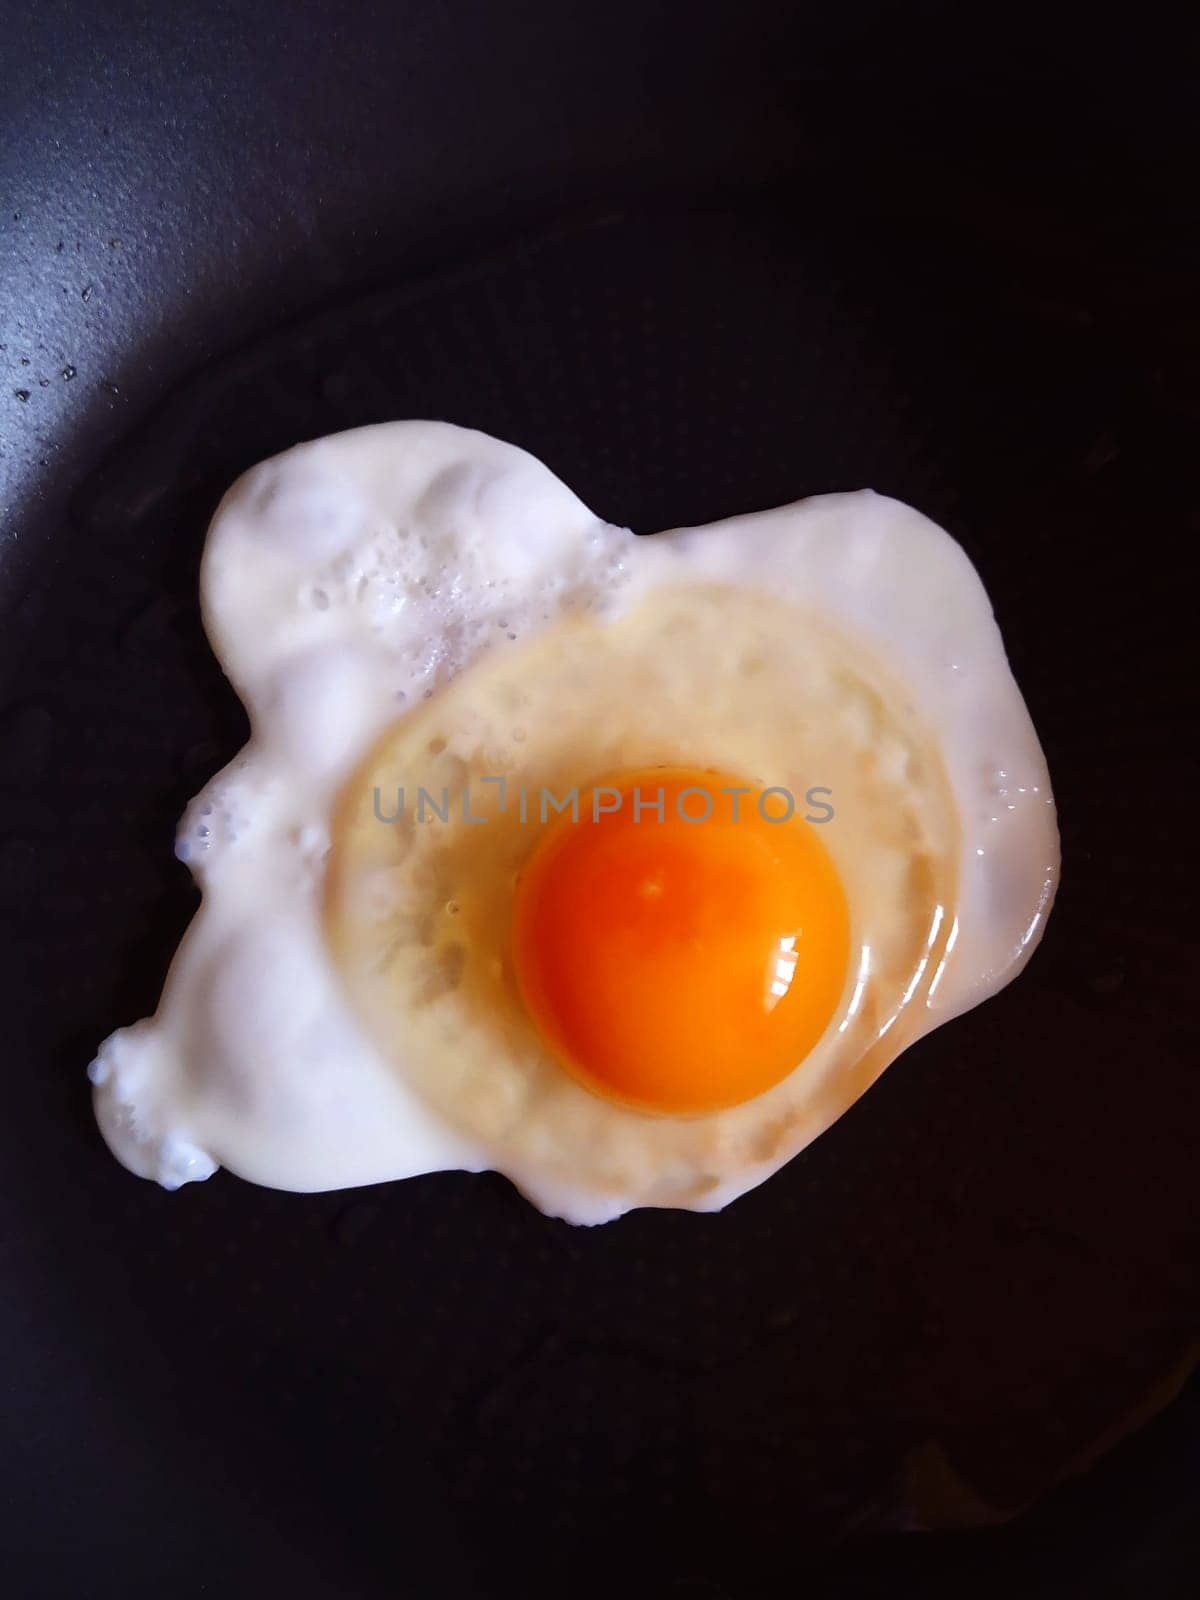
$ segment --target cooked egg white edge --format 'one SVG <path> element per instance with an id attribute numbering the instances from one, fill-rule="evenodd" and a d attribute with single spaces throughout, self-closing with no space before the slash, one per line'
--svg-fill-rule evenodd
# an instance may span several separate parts
<path id="1" fill-rule="evenodd" d="M 187 808 L 177 846 L 203 892 L 202 906 L 175 956 L 156 1016 L 110 1037 L 91 1066 L 98 1122 L 115 1155 L 133 1171 L 171 1187 L 212 1174 L 219 1162 L 255 1182 L 299 1191 L 346 1187 L 450 1168 L 478 1171 L 494 1163 L 434 1116 L 369 1042 L 342 995 L 321 934 L 321 885 L 332 801 L 368 746 L 400 712 L 490 649 L 513 647 L 572 608 L 612 614 L 658 584 L 722 580 L 765 590 L 832 617 L 903 678 L 926 724 L 937 732 L 962 824 L 961 885 L 955 946 L 906 1042 L 999 989 L 1019 970 L 1039 939 L 1058 875 L 1057 833 L 1046 765 L 978 575 L 954 539 L 913 509 L 869 491 L 819 497 L 787 507 L 641 540 L 599 520 L 542 464 L 518 448 L 447 424 L 408 422 L 363 429 L 302 445 L 249 471 L 226 494 L 208 531 L 200 583 L 209 640 L 251 715 L 251 741 Z M 563 1189 L 505 1163 L 506 1175 L 542 1210 L 580 1222 L 603 1222 L 627 1209 L 620 1197 Z M 779 1168 L 777 1157 L 704 1197 L 696 1209 L 716 1210 Z M 807 1124 L 797 1149 L 822 1130 Z"/>

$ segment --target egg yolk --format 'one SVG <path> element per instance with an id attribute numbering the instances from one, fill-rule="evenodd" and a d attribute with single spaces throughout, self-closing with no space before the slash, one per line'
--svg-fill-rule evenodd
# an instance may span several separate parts
<path id="1" fill-rule="evenodd" d="M 527 1011 L 562 1063 L 593 1091 L 649 1111 L 672 1114 L 704 1113 L 744 1102 L 774 1086 L 801 1062 L 826 1029 L 846 985 L 851 931 L 845 894 L 816 825 L 805 822 L 789 795 L 722 774 L 669 767 L 620 774 L 580 788 L 577 812 L 564 810 L 532 854 L 516 886 L 513 937 L 514 970 Z"/>

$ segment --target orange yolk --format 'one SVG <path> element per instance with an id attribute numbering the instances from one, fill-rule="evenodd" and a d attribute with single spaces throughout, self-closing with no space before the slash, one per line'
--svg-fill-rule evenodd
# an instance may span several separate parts
<path id="1" fill-rule="evenodd" d="M 789 797 L 722 774 L 661 767 L 620 775 L 580 788 L 578 821 L 567 810 L 539 843 L 517 883 L 513 936 L 515 972 L 527 1010 L 564 1065 L 595 1092 L 649 1111 L 677 1114 L 702 1113 L 744 1102 L 770 1088 L 794 1069 L 822 1035 L 844 991 L 851 935 L 844 891 L 816 827 L 802 820 L 803 801 L 788 820 Z"/>

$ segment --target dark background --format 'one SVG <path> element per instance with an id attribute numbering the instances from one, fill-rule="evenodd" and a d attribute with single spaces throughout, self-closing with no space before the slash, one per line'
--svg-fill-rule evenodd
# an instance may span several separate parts
<path id="1" fill-rule="evenodd" d="M 950 6 L 418 4 L 17 4 L 0 0 L 0 738 L 0 909 L 3 1011 L 0 1547 L 15 1596 L 403 1596 L 892 1594 L 898 1582 L 949 1595 L 1176 1595 L 1195 1574 L 1198 1504 L 1195 1079 L 1191 657 L 1196 409 L 1195 42 L 1159 14 Z M 447 416 L 534 448 L 601 514 L 646 532 L 865 482 L 910 499 L 951 528 L 981 567 L 1050 760 L 1064 830 L 1065 884 L 1042 951 L 1014 989 L 916 1048 L 815 1147 L 719 1218 L 643 1213 L 591 1233 L 540 1218 L 498 1178 L 445 1175 L 353 1195 L 281 1196 L 219 1178 L 169 1197 L 118 1170 L 92 1129 L 82 1069 L 102 1035 L 150 1009 L 194 898 L 169 849 L 181 805 L 244 737 L 244 719 L 209 656 L 196 620 L 195 569 L 206 518 L 231 476 L 264 454 L 330 429 L 406 414 Z"/>

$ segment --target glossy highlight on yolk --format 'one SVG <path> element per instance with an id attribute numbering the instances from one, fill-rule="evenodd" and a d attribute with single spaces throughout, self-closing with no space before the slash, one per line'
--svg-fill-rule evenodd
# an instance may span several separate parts
<path id="1" fill-rule="evenodd" d="M 796 1068 L 824 1032 L 844 990 L 849 962 L 850 930 L 846 896 L 818 829 L 797 814 L 784 820 L 787 798 L 727 775 L 681 768 L 652 768 L 601 779 L 580 789 L 578 817 L 565 812 L 539 843 L 517 882 L 512 951 L 517 981 L 528 1012 L 563 1064 L 595 1092 L 645 1110 L 669 1114 L 697 1114 L 739 1104 L 767 1090 Z"/>

